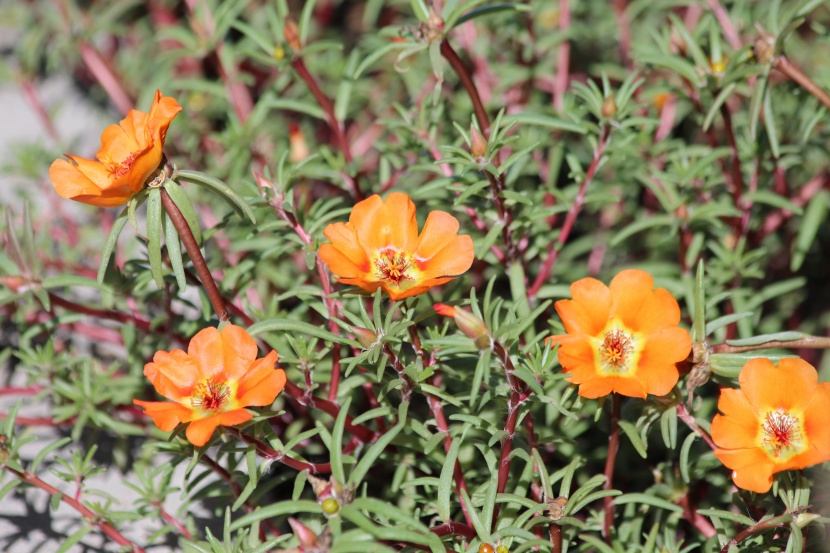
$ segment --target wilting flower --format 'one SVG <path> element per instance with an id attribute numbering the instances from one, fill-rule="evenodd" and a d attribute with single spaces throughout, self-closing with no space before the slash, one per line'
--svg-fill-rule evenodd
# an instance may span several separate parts
<path id="1" fill-rule="evenodd" d="M 319 252 L 321 258 L 337 276 L 338 282 L 359 287 L 370 292 L 382 288 L 393 301 L 425 293 L 431 287 L 446 283 L 469 269 L 474 259 L 472 239 L 467 235 L 458 236 L 459 222 L 451 215 L 441 211 L 431 211 L 419 236 L 414 203 L 405 193 L 391 193 L 385 202 L 376 194 L 354 206 L 348 223 L 335 223 L 327 226 L 323 233 L 331 242 L 321 246 Z"/>
<path id="2" fill-rule="evenodd" d="M 207 443 L 217 426 L 233 426 L 250 420 L 253 416 L 245 407 L 271 405 L 286 383 L 284 370 L 274 368 L 278 354 L 272 350 L 266 357 L 257 359 L 257 344 L 242 327 L 227 325 L 220 331 L 212 327 L 202 330 L 191 339 L 187 353 L 181 350 L 157 351 L 152 362 L 145 365 L 144 373 L 159 394 L 173 402 L 153 402 L 134 400 L 134 404 L 141 405 L 162 431 L 171 431 L 180 423 L 190 423 L 186 431 L 187 438 L 193 445 L 201 446 Z"/>
<path id="3" fill-rule="evenodd" d="M 789 358 L 781 359 L 777 367 L 768 358 L 755 358 L 745 364 L 739 376 L 740 389 L 722 388 L 718 404 L 719 414 L 715 416 L 711 426 L 712 439 L 718 447 L 714 454 L 724 465 L 732 470 L 732 478 L 737 487 L 760 493 L 766 492 L 772 487 L 772 474 L 791 469 L 799 469 L 830 460 L 830 383 L 818 383 L 817 369 L 801 359 Z"/>
<path id="4" fill-rule="evenodd" d="M 663 288 L 654 289 L 654 279 L 646 272 L 639 270 L 625 270 L 615 276 L 608 287 L 596 279 L 586 278 L 574 282 L 570 288 L 572 299 L 556 301 L 555 307 L 568 334 L 549 337 L 553 344 L 559 344 L 559 360 L 564 372 L 570 375 L 570 383 L 579 384 L 578 393 L 584 397 L 595 398 L 615 392 L 626 396 L 644 398 L 649 394 L 660 396 L 667 394 L 677 383 L 679 376 L 675 363 L 685 360 L 691 349 L 691 337 L 687 331 L 677 326 L 680 320 L 680 310 L 677 301 Z"/>
<path id="5" fill-rule="evenodd" d="M 53 162 L 49 171 L 52 184 L 61 197 L 101 207 L 112 207 L 126 204 L 132 196 L 141 190 L 162 162 L 162 150 L 169 124 L 182 109 L 175 99 L 164 96 L 157 90 L 149 114 L 132 109 L 119 124 L 107 127 L 101 135 L 101 146 L 96 155 L 97 161 L 66 154 L 70 161 L 58 159 Z"/>

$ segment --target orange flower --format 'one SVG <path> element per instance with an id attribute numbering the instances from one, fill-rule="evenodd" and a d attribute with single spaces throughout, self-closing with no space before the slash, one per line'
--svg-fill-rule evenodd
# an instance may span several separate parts
<path id="1" fill-rule="evenodd" d="M 162 160 L 162 150 L 169 124 L 182 109 L 175 99 L 162 96 L 161 91 L 156 91 L 155 98 L 148 114 L 132 109 L 119 124 L 107 127 L 101 135 L 101 146 L 96 155 L 97 161 L 66 154 L 70 161 L 58 159 L 53 162 L 49 171 L 52 184 L 60 196 L 84 203 L 101 207 L 111 207 L 123 205 L 135 194 L 144 188 L 146 182 L 158 168 Z"/>
<path id="2" fill-rule="evenodd" d="M 654 289 L 654 279 L 646 272 L 639 270 L 625 270 L 615 276 L 608 287 L 596 279 L 585 278 L 573 283 L 570 288 L 573 299 L 556 301 L 555 308 L 563 322 L 567 334 L 549 337 L 552 343 L 560 345 L 558 356 L 564 372 L 570 375 L 570 383 L 579 384 L 578 393 L 587 398 L 596 398 L 615 392 L 626 396 L 646 398 L 647 394 L 661 396 L 669 393 L 678 381 L 679 375 L 675 363 L 684 360 L 691 350 L 691 337 L 687 331 L 677 326 L 680 320 L 680 310 L 677 301 L 663 288 Z"/>
<path id="3" fill-rule="evenodd" d="M 348 223 L 329 224 L 323 234 L 332 242 L 320 246 L 319 255 L 341 283 L 357 286 L 369 292 L 382 288 L 393 301 L 425 293 L 431 287 L 446 283 L 469 269 L 474 259 L 472 239 L 467 235 L 458 236 L 459 223 L 452 215 L 441 211 L 431 211 L 419 236 L 414 204 L 405 193 L 392 193 L 385 202 L 376 194 L 354 206 Z"/>
<path id="4" fill-rule="evenodd" d="M 768 492 L 772 484 L 772 475 L 785 470 L 800 469 L 830 460 L 830 383 L 819 383 L 816 369 L 802 359 L 788 358 L 780 360 L 777 367 L 768 358 L 755 358 L 745 364 L 739 376 L 740 389 L 722 389 L 718 404 L 719 414 L 715 416 L 711 426 L 711 436 L 718 448 L 714 454 L 724 465 L 732 470 L 732 478 L 737 487 L 760 493 Z"/>
<path id="5" fill-rule="evenodd" d="M 157 351 L 152 362 L 145 365 L 144 374 L 152 383 L 158 393 L 173 402 L 153 402 L 134 400 L 135 404 L 142 406 L 159 429 L 170 432 L 180 423 L 191 422 L 186 431 L 187 438 L 194 446 L 202 446 L 209 440 L 217 426 L 233 426 L 250 420 L 253 416 L 245 407 L 271 405 L 286 383 L 284 370 L 274 368 L 278 354 L 272 350 L 266 357 L 257 359 L 257 344 L 243 328 L 228 324 L 221 332 L 212 327 L 200 331 L 190 341 L 187 353 L 181 350 Z"/>

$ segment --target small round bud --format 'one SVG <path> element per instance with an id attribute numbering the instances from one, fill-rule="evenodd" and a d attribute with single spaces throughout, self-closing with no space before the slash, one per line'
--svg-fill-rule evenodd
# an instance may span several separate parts
<path id="1" fill-rule="evenodd" d="M 478 553 L 494 553 L 495 551 L 494 547 L 490 544 L 484 543 L 485 544 L 481 544 L 478 550 Z"/>
<path id="2" fill-rule="evenodd" d="M 294 52 L 299 52 L 302 48 L 298 26 L 294 20 L 290 18 L 287 18 L 283 27 L 283 31 L 286 43 L 291 47 Z"/>
<path id="3" fill-rule="evenodd" d="M 504 545 L 500 545 L 495 549 L 496 553 L 509 553 L 509 549 Z"/>
<path id="4" fill-rule="evenodd" d="M 272 56 L 278 61 L 284 59 L 285 55 L 285 49 L 281 46 L 279 45 L 274 48 L 272 52 Z"/>
<path id="5" fill-rule="evenodd" d="M 485 156 L 488 145 L 488 141 L 482 134 L 475 125 L 471 125 L 470 134 L 472 156 L 478 159 L 482 158 Z"/>
<path id="6" fill-rule="evenodd" d="M 601 113 L 604 118 L 611 118 L 616 114 L 617 110 L 617 106 L 613 95 L 609 94 L 603 101 L 601 108 Z"/>
<path id="7" fill-rule="evenodd" d="M 340 504 L 335 498 L 329 497 L 322 502 L 322 506 L 323 512 L 327 515 L 333 515 L 339 512 L 340 508 Z"/>

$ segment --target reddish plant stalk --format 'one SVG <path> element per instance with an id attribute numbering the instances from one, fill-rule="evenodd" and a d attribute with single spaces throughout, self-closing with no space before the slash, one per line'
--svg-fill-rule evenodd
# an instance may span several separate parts
<path id="1" fill-rule="evenodd" d="M 689 523 L 693 526 L 707 539 L 715 536 L 717 532 L 713 525 L 704 517 L 702 515 L 698 514 L 691 502 L 688 491 L 676 502 L 676 503 L 684 509 L 684 516 Z"/>
<path id="2" fill-rule="evenodd" d="M 613 480 L 616 458 L 619 447 L 620 437 L 620 430 L 619 423 L 621 416 L 621 397 L 617 393 L 612 393 L 612 410 L 608 452 L 604 473 L 605 477 L 604 490 L 609 490 L 613 489 Z M 611 544 L 611 530 L 614 524 L 614 511 L 613 498 L 609 496 L 603 499 L 604 505 L 604 510 L 603 533 L 607 543 Z"/>
<path id="3" fill-rule="evenodd" d="M 773 67 L 797 83 L 809 93 L 816 97 L 821 103 L 830 109 L 830 96 L 799 68 L 793 64 L 786 56 L 780 55 L 775 58 L 773 62 Z"/>
<path id="4" fill-rule="evenodd" d="M 743 530 L 725 544 L 721 549 L 721 553 L 728 553 L 733 546 L 736 546 L 746 539 L 763 532 L 776 528 L 788 527 L 793 517 L 794 516 L 790 513 L 759 522 Z"/>
<path id="5" fill-rule="evenodd" d="M 550 275 L 560 252 L 567 241 L 585 201 L 588 187 L 596 174 L 608 143 L 610 134 L 610 127 L 606 125 L 602 130 L 598 144 L 593 153 L 592 161 L 578 190 L 573 204 L 569 210 L 556 241 L 551 243 L 547 249 L 547 258 L 532 285 L 528 290 L 528 297 L 533 299 L 537 294 Z"/>
<path id="6" fill-rule="evenodd" d="M 230 318 L 221 295 L 190 228 L 179 209 L 166 190 L 160 189 L 162 203 L 182 242 L 193 264 L 198 276 L 218 318 L 222 322 L 229 322 Z"/>
<path id="7" fill-rule="evenodd" d="M 425 393 L 429 407 L 436 421 L 436 426 L 439 432 L 444 434 L 443 444 L 446 453 L 450 451 L 452 444 L 452 439 L 450 435 L 448 424 L 443 409 L 443 403 L 440 398 L 429 393 Z M 472 520 L 467 509 L 465 502 L 461 500 L 461 490 L 468 491 L 459 460 L 456 458 L 453 471 L 453 475 L 456 486 L 456 493 L 459 498 L 459 502 L 468 525 L 472 525 Z M 424 367 L 430 366 L 434 364 L 432 360 L 428 359 L 422 348 L 419 334 L 415 325 L 409 327 L 410 340 L 417 354 L 422 360 Z M 440 381 L 440 376 L 436 373 L 427 379 L 428 385 L 437 385 Z"/>
<path id="8" fill-rule="evenodd" d="M 23 94 L 30 106 L 36 114 L 50 137 L 56 142 L 60 142 L 60 136 L 48 111 L 43 104 L 39 96 L 36 88 L 31 78 L 21 75 L 19 81 Z"/>
<path id="9" fill-rule="evenodd" d="M 240 485 L 234 481 L 232 475 L 223 467 L 217 462 L 207 455 L 203 455 L 198 459 L 205 464 L 225 481 L 229 486 L 234 496 L 237 498 L 241 495 L 242 489 Z M 263 526 L 260 530 L 260 537 L 264 539 L 264 529 L 266 529 L 274 536 L 280 536 L 281 532 L 276 528 L 266 519 L 262 520 Z M 248 499 L 243 502 L 243 508 L 248 515 L 256 510 L 257 506 L 252 504 Z"/>
<path id="10" fill-rule="evenodd" d="M 714 345 L 710 349 L 712 353 L 741 353 L 751 351 L 782 348 L 787 349 L 796 349 L 800 348 L 813 349 L 830 349 L 830 337 L 810 336 L 802 339 L 789 341 L 774 341 L 766 342 L 761 344 L 745 346 L 732 346 L 726 343 Z"/>
<path id="11" fill-rule="evenodd" d="M 339 415 L 340 407 L 333 403 L 321 398 L 316 398 L 307 394 L 301 389 L 289 381 L 287 381 L 285 387 L 285 391 L 288 396 L 302 405 L 306 405 L 323 411 L 335 418 Z M 378 434 L 367 428 L 352 423 L 353 418 L 350 416 L 346 417 L 345 427 L 347 431 L 364 443 L 372 443 L 378 436 Z"/>
<path id="12" fill-rule="evenodd" d="M 65 494 L 56 488 L 47 483 L 34 474 L 28 471 L 19 471 L 6 465 L 3 468 L 26 483 L 32 485 L 45 491 L 51 495 L 60 497 L 60 501 L 68 505 L 74 509 L 113 541 L 119 545 L 125 547 L 131 547 L 134 553 L 145 553 L 145 550 L 132 542 L 124 536 L 113 526 L 109 523 L 101 519 L 90 509 L 80 502 Z"/>
<path id="13" fill-rule="evenodd" d="M 430 528 L 430 531 L 440 537 L 446 536 L 448 535 L 461 536 L 470 540 L 475 539 L 478 535 L 472 526 L 456 522 L 451 521 L 438 526 Z"/>
<path id="14" fill-rule="evenodd" d="M 736 30 L 729 17 L 728 13 L 719 2 L 718 0 L 707 0 L 709 6 L 716 18 L 723 32 L 724 36 L 732 48 L 736 51 L 740 50 L 743 46 L 740 38 Z"/>
<path id="15" fill-rule="evenodd" d="M 472 102 L 475 115 L 483 134 L 489 138 L 490 121 L 476 86 L 468 69 L 457 53 L 445 38 L 441 43 L 440 48 L 441 55 L 446 59 L 461 81 L 469 96 Z"/>
<path id="16" fill-rule="evenodd" d="M 620 54 L 623 64 L 630 69 L 631 65 L 630 53 L 631 47 L 631 32 L 629 19 L 625 11 L 627 7 L 627 0 L 612 0 L 617 23 L 617 27 L 619 32 L 619 38 Z"/>
<path id="17" fill-rule="evenodd" d="M 82 60 L 87 68 L 105 91 L 116 108 L 125 116 L 135 105 L 135 101 L 127 92 L 123 84 L 121 79 L 107 62 L 94 47 L 82 40 L 79 45 Z"/>
<path id="18" fill-rule="evenodd" d="M 308 471 L 313 474 L 326 474 L 331 473 L 331 463 L 311 463 L 291 458 L 287 456 L 282 452 L 277 451 L 264 442 L 254 437 L 244 433 L 236 427 L 225 427 L 226 431 L 248 444 L 254 446 L 258 455 L 268 460 L 279 462 L 296 470 L 301 471 Z"/>
<path id="19" fill-rule="evenodd" d="M 709 446 L 713 451 L 718 448 L 708 433 L 696 423 L 693 416 L 689 411 L 687 407 L 683 402 L 677 405 L 676 410 L 679 418 Z"/>
<path id="20" fill-rule="evenodd" d="M 158 505 L 159 512 L 159 516 L 166 522 L 175 528 L 179 533 L 183 535 L 186 539 L 191 540 L 193 536 L 190 532 L 181 521 L 178 520 L 164 509 L 162 506 Z"/>

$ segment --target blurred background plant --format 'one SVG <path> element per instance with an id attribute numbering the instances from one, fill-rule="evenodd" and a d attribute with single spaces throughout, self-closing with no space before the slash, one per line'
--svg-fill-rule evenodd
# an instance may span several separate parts
<path id="1" fill-rule="evenodd" d="M 140 548 L 198 551 L 298 551 L 475 550 L 716 551 L 823 551 L 828 497 L 824 468 L 784 475 L 769 495 L 737 491 L 703 438 L 716 409 L 718 385 L 733 386 L 743 362 L 763 347 L 765 356 L 798 355 L 829 375 L 821 337 L 827 336 L 830 160 L 827 154 L 830 1 L 535 0 L 519 2 L 367 0 L 105 1 L 0 0 L 2 88 L 24 96 L 39 125 L 37 140 L 12 143 L 0 154 L 4 249 L 0 260 L 0 353 L 4 426 L 0 543 L 9 551 Z M 189 263 L 182 283 L 168 253 L 153 261 L 140 225 L 120 238 L 102 283 L 95 277 L 117 211 L 71 205 L 57 197 L 45 176 L 49 163 L 65 151 L 91 157 L 98 131 L 133 108 L 146 109 L 157 88 L 185 107 L 169 130 L 165 152 L 172 164 L 218 178 L 209 191 L 183 182 L 202 230 L 202 248 L 233 320 L 278 354 L 290 383 L 271 411 L 253 420 L 260 444 L 227 437 L 201 449 L 157 431 L 132 405 L 132 398 L 153 398 L 141 371 L 156 350 L 182 348 L 199 329 L 218 323 Z M 592 275 L 604 281 L 628 266 L 645 269 L 678 299 L 697 346 L 692 371 L 668 399 L 624 402 L 620 425 L 624 433 L 612 489 L 603 489 L 608 437 L 607 404 L 578 398 L 543 339 L 563 331 L 552 306 L 576 279 Z M 418 205 L 421 222 L 432 208 L 451 212 L 474 241 L 477 261 L 465 276 L 425 295 L 398 303 L 341 292 L 315 254 L 326 224 L 345 220 L 357 200 L 391 191 L 406 191 Z M 491 342 L 483 348 L 432 309 L 437 302 L 462 305 L 485 323 Z M 93 130 L 75 134 L 60 123 L 78 96 L 98 112 Z M 43 514 L 64 502 L 79 523 L 64 531 Z M 614 531 L 603 532 L 603 498 L 615 496 Z M 72 92 L 47 102 L 42 92 L 58 80 Z M 115 495 L 100 471 L 132 490 Z M 47 492 L 52 501 L 33 508 L 30 497 Z M 161 288 L 149 268 L 157 262 L 164 266 Z M 20 520 L 12 504 L 37 512 Z M 31 543 L 32 526 L 42 532 L 44 543 Z M 255 216 L 240 218 L 239 200 Z"/>

